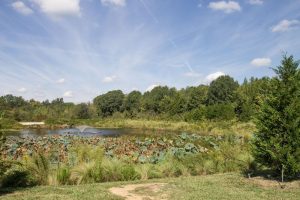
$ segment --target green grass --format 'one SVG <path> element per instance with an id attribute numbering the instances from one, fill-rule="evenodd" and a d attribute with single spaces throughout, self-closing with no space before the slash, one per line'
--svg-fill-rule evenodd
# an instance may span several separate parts
<path id="1" fill-rule="evenodd" d="M 73 186 L 61 186 L 57 187 L 49 186 L 42 186 L 12 191 L 7 189 L 6 192 L 12 192 L 0 196 L 0 199 L 7 200 L 25 199 L 23 200 L 40 199 L 50 200 L 55 199 L 62 199 L 66 200 L 73 199 L 87 200 L 91 199 L 105 199 L 109 200 L 114 199 L 121 199 L 109 193 L 108 190 L 111 187 L 135 183 L 156 182 L 169 183 L 163 188 L 162 192 L 167 195 L 171 199 L 177 200 L 210 199 L 247 200 L 258 200 L 256 199 L 272 200 L 281 199 L 298 200 L 300 195 L 300 182 L 297 187 L 282 189 L 273 186 L 268 187 L 264 187 L 257 185 L 252 181 L 237 174 L 217 174 L 215 175 L 176 178 L 166 179 L 160 179 L 144 181 L 106 183 L 85 185 Z M 140 190 L 136 189 L 135 192 L 142 194 L 151 194 L 144 187 Z"/>

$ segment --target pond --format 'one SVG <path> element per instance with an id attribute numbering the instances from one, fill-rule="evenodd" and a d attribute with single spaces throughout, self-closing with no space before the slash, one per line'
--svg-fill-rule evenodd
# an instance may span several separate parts
<path id="1" fill-rule="evenodd" d="M 139 136 L 148 135 L 156 136 L 161 135 L 178 134 L 178 132 L 164 130 L 144 129 L 136 129 L 130 128 L 132 129 L 124 128 L 103 128 L 83 127 L 78 127 L 74 128 L 52 129 L 44 129 L 46 128 L 38 129 L 25 129 L 17 131 L 7 131 L 3 133 L 7 136 L 32 137 L 42 136 L 61 135 L 67 135 L 90 136 L 100 136 L 111 137 L 128 136 L 134 136 L 141 135 Z"/>

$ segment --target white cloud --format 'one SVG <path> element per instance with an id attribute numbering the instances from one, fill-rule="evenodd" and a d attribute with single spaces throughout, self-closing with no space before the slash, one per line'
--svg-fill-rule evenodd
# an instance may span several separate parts
<path id="1" fill-rule="evenodd" d="M 159 84 L 153 84 L 149 86 L 146 90 L 148 92 L 149 92 L 154 89 L 154 88 L 159 86 Z"/>
<path id="2" fill-rule="evenodd" d="M 210 8 L 213 10 L 217 10 L 224 11 L 226 13 L 231 13 L 237 11 L 241 11 L 241 8 L 238 2 L 232 1 L 220 1 L 216 2 L 210 2 L 208 6 Z"/>
<path id="3" fill-rule="evenodd" d="M 107 76 L 102 79 L 102 82 L 107 83 L 109 83 L 114 82 L 117 77 L 114 75 L 110 76 Z"/>
<path id="4" fill-rule="evenodd" d="M 270 66 L 271 64 L 271 59 L 269 58 L 256 58 L 252 60 L 251 63 L 252 65 L 257 67 Z"/>
<path id="5" fill-rule="evenodd" d="M 63 78 L 59 79 L 55 82 L 57 83 L 61 83 L 59 84 L 65 83 L 65 79 Z"/>
<path id="6" fill-rule="evenodd" d="M 210 74 L 205 77 L 205 83 L 209 83 L 221 76 L 224 76 L 226 74 L 222 72 L 216 72 L 211 74 Z"/>
<path id="7" fill-rule="evenodd" d="M 272 32 L 284 32 L 292 29 L 299 25 L 300 23 L 298 20 L 283 20 L 278 23 L 278 24 L 271 28 Z"/>
<path id="8" fill-rule="evenodd" d="M 106 6 L 118 6 L 122 7 L 126 5 L 126 0 L 101 0 L 101 3 Z"/>
<path id="9" fill-rule="evenodd" d="M 72 98 L 73 96 L 73 92 L 71 91 L 68 91 L 64 92 L 63 96 L 67 98 Z"/>
<path id="10" fill-rule="evenodd" d="M 249 4 L 256 5 L 262 5 L 263 4 L 263 0 L 249 0 Z"/>
<path id="11" fill-rule="evenodd" d="M 191 77 L 199 77 L 202 75 L 200 73 L 194 72 L 188 72 L 184 74 L 184 76 Z"/>
<path id="12" fill-rule="evenodd" d="M 43 12 L 48 15 L 56 17 L 58 16 L 67 15 L 80 15 L 80 0 L 32 0 L 34 3 L 38 5 L 42 12 Z"/>
<path id="13" fill-rule="evenodd" d="M 27 89 L 23 87 L 21 88 L 20 89 L 19 87 L 18 92 L 23 93 L 27 92 Z"/>
<path id="14" fill-rule="evenodd" d="M 11 4 L 11 6 L 18 12 L 24 15 L 29 15 L 33 13 L 33 10 L 27 6 L 22 2 L 21 1 L 17 1 Z"/>

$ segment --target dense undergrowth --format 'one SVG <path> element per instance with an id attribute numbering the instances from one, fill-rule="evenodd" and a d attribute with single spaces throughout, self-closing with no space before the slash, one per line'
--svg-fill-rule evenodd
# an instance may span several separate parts
<path id="1" fill-rule="evenodd" d="M 241 171 L 245 172 L 251 170 L 255 167 L 249 148 L 248 138 L 231 134 L 227 134 L 223 136 L 208 135 L 206 136 L 192 135 L 184 133 L 176 136 L 162 137 L 135 137 L 131 138 L 123 137 L 118 138 L 80 137 L 69 136 L 28 138 L 24 139 L 8 138 L 2 148 L 1 155 L 4 161 L 0 162 L 4 170 L 1 176 L 1 187 L 31 186 L 29 185 L 54 185 L 77 184 L 114 181 L 141 180 L 156 178 L 186 176 L 218 173 L 223 172 Z"/>

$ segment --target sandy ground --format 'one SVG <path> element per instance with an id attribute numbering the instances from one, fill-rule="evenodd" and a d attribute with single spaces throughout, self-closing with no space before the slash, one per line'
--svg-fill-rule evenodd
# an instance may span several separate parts
<path id="1" fill-rule="evenodd" d="M 165 183 L 151 183 L 147 184 L 135 184 L 127 185 L 120 187 L 116 187 L 110 188 L 110 192 L 116 195 L 124 198 L 127 200 L 160 200 L 167 199 L 167 196 L 165 195 L 161 195 L 160 193 L 162 189 L 162 187 L 166 185 Z M 137 190 L 141 190 L 143 191 L 142 194 L 136 191 Z"/>

